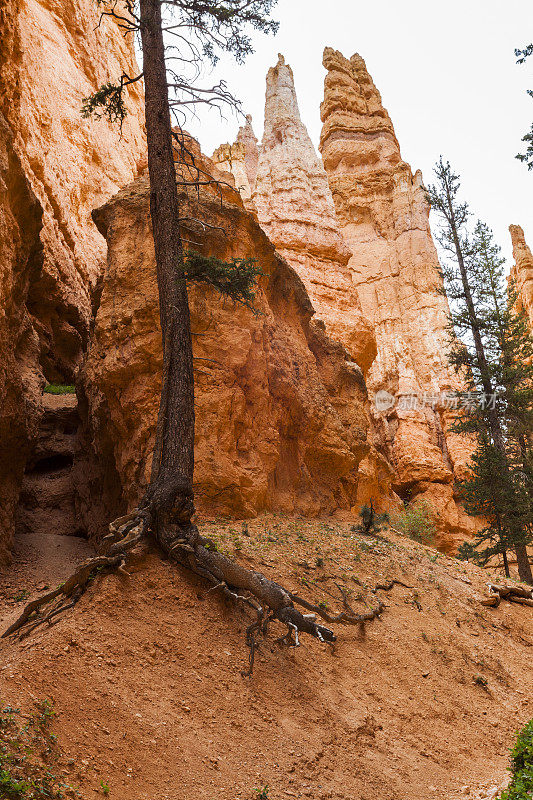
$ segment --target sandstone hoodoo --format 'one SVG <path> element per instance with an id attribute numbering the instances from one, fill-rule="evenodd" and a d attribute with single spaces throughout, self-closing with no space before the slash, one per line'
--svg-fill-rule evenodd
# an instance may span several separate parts
<path id="1" fill-rule="evenodd" d="M 247 208 L 252 211 L 256 211 L 255 206 L 251 198 L 254 189 L 257 174 L 259 153 L 258 143 L 252 125 L 252 117 L 248 114 L 245 125 L 239 129 L 235 143 L 221 145 L 213 154 L 212 159 L 219 169 L 227 171 L 232 174 L 235 184 Z"/>
<path id="2" fill-rule="evenodd" d="M 320 148 L 331 188 L 339 226 L 352 253 L 348 266 L 364 312 L 374 327 L 378 352 L 366 378 L 371 395 L 386 392 L 373 406 L 376 442 L 395 467 L 394 487 L 403 498 L 414 497 L 427 500 L 437 513 L 444 540 L 449 545 L 472 532 L 473 524 L 455 500 L 452 483 L 470 457 L 472 448 L 467 441 L 448 432 L 448 416 L 442 394 L 462 388 L 447 363 L 447 301 L 437 292 L 439 262 L 429 226 L 429 209 L 420 172 L 413 174 L 409 165 L 402 160 L 393 125 L 362 59 L 357 53 L 350 59 L 327 47 L 324 53 L 324 65 L 328 71 L 321 113 L 323 124 Z"/>
<path id="3" fill-rule="evenodd" d="M 207 227 L 187 229 L 185 235 L 207 254 L 223 257 L 255 257 L 265 274 L 256 297 L 257 314 L 221 299 L 213 289 L 191 285 L 190 298 L 195 364 L 196 446 L 195 486 L 199 511 L 247 517 L 267 509 L 310 514 L 349 512 L 356 502 L 360 463 L 369 451 L 366 387 L 359 367 L 350 361 L 342 344 L 331 339 L 316 318 L 304 284 L 284 259 L 279 256 L 235 190 L 224 189 L 222 206 L 216 190 L 201 189 L 198 202 L 191 191 L 180 196 L 189 216 L 202 218 Z M 148 211 L 149 187 L 145 176 L 126 188 L 95 214 L 96 222 L 108 241 L 109 263 L 89 355 L 82 375 L 92 439 L 101 463 L 110 464 L 120 484 L 123 501 L 129 508 L 137 503 L 149 478 L 159 393 L 161 353 L 153 248 Z M 217 175 L 214 164 L 204 160 L 204 167 Z M 121 509 L 108 507 L 104 520 Z M 109 487 L 109 496 L 115 496 L 116 485 Z"/>
<path id="4" fill-rule="evenodd" d="M 533 255 L 529 246 L 527 245 L 523 229 L 517 225 L 511 225 L 509 229 L 511 236 L 513 248 L 513 255 L 515 263 L 511 270 L 511 277 L 515 284 L 515 288 L 518 294 L 517 300 L 520 308 L 524 310 L 529 318 L 531 328 L 533 331 Z"/>
<path id="5" fill-rule="evenodd" d="M 269 70 L 266 81 L 265 121 L 263 138 L 259 150 L 259 159 L 253 198 L 261 225 L 280 254 L 284 256 L 304 281 L 318 318 L 323 320 L 330 336 L 344 345 L 350 357 L 366 374 L 376 355 L 374 331 L 362 313 L 360 303 L 347 266 L 351 254 L 340 232 L 326 173 L 300 116 L 292 71 L 281 55 L 277 65 Z"/>

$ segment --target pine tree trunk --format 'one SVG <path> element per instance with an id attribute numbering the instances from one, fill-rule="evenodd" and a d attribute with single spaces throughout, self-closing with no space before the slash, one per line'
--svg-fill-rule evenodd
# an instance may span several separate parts
<path id="1" fill-rule="evenodd" d="M 509 564 L 508 560 L 506 548 L 502 550 L 503 562 L 505 575 L 508 579 L 510 576 Z"/>
<path id="2" fill-rule="evenodd" d="M 531 566 L 528 555 L 526 545 L 518 545 L 515 549 L 519 576 L 522 581 L 530 585 L 533 585 L 533 576 Z"/>
<path id="3" fill-rule="evenodd" d="M 454 242 L 470 324 L 476 352 L 476 356 L 480 372 L 483 390 L 488 400 L 494 392 L 494 388 L 492 384 L 480 331 L 480 326 L 472 296 L 460 241 L 451 197 L 448 192 L 448 204 L 450 215 L 448 219 Z M 507 463 L 507 455 L 503 433 L 499 418 L 496 410 L 489 407 L 487 417 L 492 438 L 496 447 L 504 459 L 504 463 Z M 518 570 L 520 579 L 533 586 L 533 576 L 527 552 L 526 545 L 517 544 L 514 548 L 516 553 Z"/>
<path id="4" fill-rule="evenodd" d="M 143 503 L 162 524 L 172 516 L 175 521 L 187 524 L 193 512 L 194 422 L 194 380 L 189 308 L 186 283 L 183 270 L 183 253 L 179 227 L 179 209 L 172 139 L 160 0 L 140 0 L 140 11 L 145 89 L 145 108 L 148 148 L 148 166 L 150 181 L 150 206 L 155 252 L 163 346 L 163 378 L 151 483 Z"/>

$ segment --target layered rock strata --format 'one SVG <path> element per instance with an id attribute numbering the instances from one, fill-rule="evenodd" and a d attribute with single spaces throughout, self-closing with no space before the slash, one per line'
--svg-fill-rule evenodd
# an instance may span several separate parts
<path id="1" fill-rule="evenodd" d="M 473 523 L 456 503 L 452 483 L 455 474 L 462 471 L 471 454 L 471 443 L 449 432 L 447 402 L 441 393 L 461 388 L 447 364 L 447 304 L 438 291 L 438 258 L 429 227 L 429 209 L 420 172 L 413 174 L 409 165 L 402 160 L 393 125 L 362 59 L 358 54 L 349 59 L 327 47 L 323 56 L 327 73 L 321 113 L 323 124 L 320 147 L 342 233 L 352 253 L 349 268 L 364 312 L 376 330 L 377 354 L 366 378 L 370 391 L 379 401 L 374 403 L 375 445 L 390 458 L 396 470 L 394 485 L 401 496 L 427 499 L 439 515 L 440 526 L 452 539 L 472 532 Z"/>
<path id="2" fill-rule="evenodd" d="M 129 113 L 121 130 L 105 121 L 81 119 L 82 99 L 108 80 L 116 80 L 124 71 L 134 75 L 136 67 L 131 37 L 126 39 L 116 23 L 105 17 L 98 26 L 100 11 L 92 0 L 6 0 L 0 9 L 0 167 L 2 178 L 0 193 L 1 256 L 0 267 L 0 295 L 3 313 L 0 319 L 0 542 L 0 561 L 7 555 L 13 533 L 13 516 L 24 468 L 42 411 L 40 396 L 45 381 L 71 382 L 79 368 L 88 341 L 99 282 L 105 264 L 106 244 L 90 218 L 91 211 L 137 174 L 137 161 L 145 148 L 140 84 L 132 88 L 126 101 Z"/>
<path id="3" fill-rule="evenodd" d="M 232 144 L 223 144 L 213 153 L 212 160 L 218 169 L 232 174 L 235 186 L 239 191 L 246 207 L 251 211 L 256 212 L 255 205 L 252 200 L 257 175 L 259 155 L 258 143 L 252 125 L 252 117 L 248 115 L 244 126 L 239 129 L 236 141 Z"/>
<path id="4" fill-rule="evenodd" d="M 14 528 L 13 521 L 30 441 L 35 432 L 38 415 L 41 384 L 36 366 L 39 355 L 39 343 L 25 302 L 35 262 L 41 258 L 41 243 L 39 237 L 42 225 L 42 208 L 31 188 L 14 146 L 11 130 L 0 113 L 0 384 L 0 565 L 8 560 Z"/>
<path id="5" fill-rule="evenodd" d="M 515 225 L 511 225 L 509 229 L 511 236 L 513 248 L 513 255 L 515 263 L 511 270 L 511 278 L 513 279 L 518 296 L 517 301 L 520 308 L 524 310 L 529 319 L 531 328 L 533 332 L 533 255 L 530 248 L 526 243 L 523 229 L 519 226 Z"/>
<path id="6" fill-rule="evenodd" d="M 376 345 L 372 327 L 362 314 L 358 296 L 347 266 L 351 253 L 340 232 L 326 173 L 300 116 L 291 68 L 280 54 L 277 65 L 269 70 L 266 81 L 265 122 L 263 138 L 259 148 L 249 121 L 240 131 L 235 144 L 222 146 L 215 154 L 220 166 L 231 169 L 237 187 L 246 186 L 241 192 L 246 203 L 250 185 L 253 206 L 261 226 L 278 251 L 298 273 L 305 285 L 318 318 L 322 319 L 330 336 L 343 344 L 352 359 L 366 372 L 376 355 Z M 222 154 L 236 152 L 239 158 L 222 162 Z M 248 184 L 242 179 L 242 173 L 246 173 Z"/>
<path id="7" fill-rule="evenodd" d="M 357 498 L 359 464 L 368 452 L 365 384 L 360 369 L 348 359 L 345 347 L 329 338 L 321 321 L 316 319 L 303 282 L 274 248 L 235 190 L 224 189 L 222 209 L 217 191 L 201 188 L 199 201 L 194 193 L 182 192 L 180 199 L 185 217 L 200 218 L 204 226 L 186 222 L 185 237 L 204 253 L 224 258 L 256 257 L 265 275 L 256 293 L 257 314 L 222 299 L 205 284 L 189 287 L 195 362 L 196 440 L 195 487 L 200 512 L 246 517 L 268 509 L 312 515 L 350 510 Z M 149 184 L 144 176 L 125 188 L 94 215 L 98 225 L 108 241 L 109 263 L 87 364 L 82 377 L 94 448 L 106 464 L 115 464 L 115 484 L 107 487 L 107 495 L 116 497 L 119 480 L 124 507 L 137 503 L 149 479 L 159 397 L 162 362 L 157 291 L 149 207 Z"/>

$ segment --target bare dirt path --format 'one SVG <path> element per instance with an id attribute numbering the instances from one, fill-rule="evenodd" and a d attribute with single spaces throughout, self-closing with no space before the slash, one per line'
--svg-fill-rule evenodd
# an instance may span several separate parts
<path id="1" fill-rule="evenodd" d="M 53 534 L 45 534 L 38 532 L 20 534 L 16 537 L 12 565 L 0 572 L 0 630 L 5 630 L 21 612 L 25 604 L 39 594 L 48 586 L 53 587 L 67 578 L 79 563 L 94 554 L 94 549 L 84 538 L 72 536 L 60 536 Z"/>
<path id="2" fill-rule="evenodd" d="M 24 640 L 0 640 L 0 695 L 6 703 L 27 709 L 35 699 L 53 698 L 57 714 L 52 727 L 64 754 L 66 783 L 79 787 L 82 800 L 102 796 L 101 783 L 110 787 L 110 800 L 253 800 L 268 785 L 268 800 L 485 800 L 504 779 L 514 732 L 533 716 L 531 657 L 533 642 L 532 609 L 503 601 L 496 610 L 480 606 L 490 574 L 394 535 L 362 539 L 341 523 L 302 520 L 275 516 L 242 523 L 215 521 L 201 527 L 222 551 L 232 552 L 240 561 L 334 607 L 336 582 L 352 588 L 352 601 L 363 609 L 373 602 L 367 587 L 396 576 L 411 588 L 399 586 L 384 595 L 387 611 L 364 631 L 341 629 L 334 649 L 306 637 L 300 648 L 284 648 L 274 640 L 285 631 L 274 627 L 258 653 L 252 680 L 240 676 L 248 658 L 243 636 L 250 616 L 205 592 L 206 584 L 148 551 L 129 566 L 130 575 L 104 575 L 96 579 L 74 609 Z M 12 594 L 23 580 L 43 581 L 43 567 L 19 563 L 10 579 Z M 49 553 L 45 560 L 48 578 L 56 568 Z M 53 580 L 67 564 L 63 554 Z"/>

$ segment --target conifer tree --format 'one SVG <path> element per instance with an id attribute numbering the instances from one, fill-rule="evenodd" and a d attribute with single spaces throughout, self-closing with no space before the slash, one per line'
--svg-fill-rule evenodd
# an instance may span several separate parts
<path id="1" fill-rule="evenodd" d="M 533 126 L 532 124 L 530 131 L 523 136 L 522 140 L 526 146 L 526 151 L 517 155 L 516 158 L 526 164 L 529 170 L 533 169 Z M 524 49 L 515 49 L 515 54 L 518 64 L 524 64 L 527 58 L 533 54 L 533 43 L 529 43 Z M 531 89 L 527 90 L 529 97 L 533 97 L 533 90 Z"/>
<path id="2" fill-rule="evenodd" d="M 470 213 L 467 204 L 459 201 L 460 182 L 448 163 L 441 158 L 435 169 L 437 183 L 429 189 L 429 201 L 441 222 L 438 240 L 445 256 L 442 272 L 445 290 L 449 300 L 450 362 L 463 377 L 471 395 L 455 419 L 455 430 L 476 435 L 477 449 L 472 459 L 470 476 L 458 484 L 467 512 L 485 517 L 487 525 L 473 544 L 462 548 L 462 554 L 475 554 L 485 564 L 493 555 L 501 554 L 508 575 L 507 550 L 515 549 L 520 578 L 533 585 L 526 545 L 532 542 L 533 520 L 533 492 L 530 432 L 533 409 L 533 346 L 524 318 L 515 308 L 515 294 L 507 291 L 503 259 L 488 227 L 479 221 L 472 233 L 468 225 Z"/>

